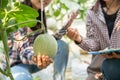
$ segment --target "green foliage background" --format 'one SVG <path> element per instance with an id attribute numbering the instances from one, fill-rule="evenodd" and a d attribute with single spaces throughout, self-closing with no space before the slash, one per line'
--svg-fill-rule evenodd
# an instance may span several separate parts
<path id="1" fill-rule="evenodd" d="M 70 12 L 75 12 L 78 8 L 79 10 L 79 17 L 77 18 L 81 19 L 84 19 L 86 14 L 86 11 L 90 6 L 92 2 L 93 4 L 94 0 L 53 0 L 49 6 L 48 7 L 46 11 L 46 12 L 49 17 L 53 16 L 53 17 L 57 18 L 57 20 L 61 19 L 64 15 Z"/>

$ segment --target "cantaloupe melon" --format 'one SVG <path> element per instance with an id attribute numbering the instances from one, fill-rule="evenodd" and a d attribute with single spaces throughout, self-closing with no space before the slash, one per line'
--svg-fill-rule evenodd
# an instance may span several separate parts
<path id="1" fill-rule="evenodd" d="M 57 42 L 53 36 L 49 34 L 41 34 L 38 36 L 37 37 L 34 42 L 33 47 L 33 48 L 35 55 L 47 55 L 52 58 L 54 57 L 57 52 L 58 46 Z"/>

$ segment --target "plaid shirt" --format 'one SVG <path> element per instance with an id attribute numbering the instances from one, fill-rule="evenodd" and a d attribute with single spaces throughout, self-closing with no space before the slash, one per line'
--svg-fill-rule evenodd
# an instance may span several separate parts
<path id="1" fill-rule="evenodd" d="M 101 5 L 99 5 L 99 8 L 97 12 L 94 12 L 92 9 L 88 10 L 87 17 L 87 21 L 86 23 L 87 35 L 85 39 L 84 37 L 81 44 L 77 44 L 83 49 L 89 51 L 97 51 L 102 50 L 106 48 L 120 48 L 120 30 L 117 30 L 115 26 L 115 23 L 116 25 L 119 20 L 120 22 L 120 8 L 117 14 L 117 18 L 116 18 L 113 30 L 111 36 L 111 38 L 109 38 L 107 26 L 105 21 L 104 14 L 102 12 Z M 104 59 L 101 55 L 93 55 L 91 64 L 89 66 L 87 70 L 89 75 L 88 76 L 87 80 L 95 80 L 94 77 L 95 74 L 102 71 L 100 70 L 101 66 L 101 65 Z"/>
<path id="2" fill-rule="evenodd" d="M 24 58 L 24 60 L 27 64 L 28 62 L 31 58 L 32 55 L 34 54 L 33 49 L 33 44 L 35 37 L 41 33 L 40 31 L 39 33 L 26 37 L 22 40 L 19 39 L 21 39 L 26 35 L 32 32 L 33 31 L 29 28 L 25 27 L 26 28 L 20 29 L 16 32 L 12 33 L 9 39 L 8 40 L 9 49 L 10 63 L 11 66 L 17 64 L 17 63 L 21 63 Z M 19 42 L 18 40 L 19 40 L 20 40 Z"/>

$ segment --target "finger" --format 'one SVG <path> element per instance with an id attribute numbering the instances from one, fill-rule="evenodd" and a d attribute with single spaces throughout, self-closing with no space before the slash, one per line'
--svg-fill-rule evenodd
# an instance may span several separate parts
<path id="1" fill-rule="evenodd" d="M 113 54 L 108 54 L 106 57 L 109 59 L 114 58 Z"/>
<path id="2" fill-rule="evenodd" d="M 74 37 L 72 36 L 76 35 L 75 31 L 76 33 L 75 29 L 71 28 L 69 28 L 67 34 L 66 34 L 70 39 L 74 40 Z"/>
<path id="3" fill-rule="evenodd" d="M 42 57 L 42 64 L 45 69 L 47 65 L 47 61 L 45 60 L 47 60 L 44 54 Z"/>
<path id="4" fill-rule="evenodd" d="M 29 64 L 36 64 L 31 60 L 30 59 Z"/>
<path id="5" fill-rule="evenodd" d="M 80 35 L 77 28 L 74 29 L 74 35 L 76 39 L 79 35 Z"/>
<path id="6" fill-rule="evenodd" d="M 111 53 L 107 54 L 106 53 L 106 58 L 113 58 L 113 54 Z"/>
<path id="7" fill-rule="evenodd" d="M 73 35 L 73 37 L 75 40 L 78 36 L 78 33 L 76 31 Z"/>
<path id="8" fill-rule="evenodd" d="M 119 56 L 117 54 L 113 52 L 113 54 L 112 52 L 113 58 L 117 58 Z"/>
<path id="9" fill-rule="evenodd" d="M 35 63 L 37 63 L 37 56 L 32 56 L 32 61 Z"/>
<path id="10" fill-rule="evenodd" d="M 70 33 L 73 33 L 71 28 L 68 28 L 67 31 L 67 33 L 66 33 L 68 37 L 72 34 Z"/>
<path id="11" fill-rule="evenodd" d="M 49 62 L 52 63 L 53 63 L 53 59 L 51 58 L 49 58 Z"/>
<path id="12" fill-rule="evenodd" d="M 70 30 L 70 34 L 68 34 L 71 39 L 73 38 L 74 34 L 74 30 Z"/>
<path id="13" fill-rule="evenodd" d="M 106 54 L 102 54 L 102 56 L 109 59 L 109 58 L 113 58 L 113 56 Z"/>
<path id="14" fill-rule="evenodd" d="M 103 57 L 106 58 L 107 58 L 107 55 L 106 54 L 102 54 Z"/>
<path id="15" fill-rule="evenodd" d="M 120 58 L 120 54 L 114 53 L 113 52 L 114 58 L 118 58 L 119 59 Z"/>
<path id="16" fill-rule="evenodd" d="M 44 69 L 45 68 L 51 64 L 52 62 L 53 64 L 53 60 L 54 59 L 50 58 L 49 59 L 46 63 L 46 65 L 44 65 Z"/>
<path id="17" fill-rule="evenodd" d="M 75 33 L 70 33 L 72 34 L 68 34 L 69 38 L 72 40 L 76 39 L 75 38 Z"/>
<path id="18" fill-rule="evenodd" d="M 42 68 L 42 60 L 40 55 L 38 55 L 37 58 L 37 66 L 41 68 Z"/>
<path id="19" fill-rule="evenodd" d="M 117 56 L 117 54 L 115 52 L 111 53 L 115 56 Z"/>
<path id="20" fill-rule="evenodd" d="M 50 61 L 48 56 L 45 56 L 45 60 L 44 65 L 45 69 L 50 63 Z"/>
<path id="21" fill-rule="evenodd" d="M 77 28 L 75 28 L 76 35 L 77 33 L 79 36 L 79 32 Z"/>
<path id="22" fill-rule="evenodd" d="M 49 57 L 47 56 L 45 56 L 46 65 L 48 66 L 50 64 L 49 59 Z"/>

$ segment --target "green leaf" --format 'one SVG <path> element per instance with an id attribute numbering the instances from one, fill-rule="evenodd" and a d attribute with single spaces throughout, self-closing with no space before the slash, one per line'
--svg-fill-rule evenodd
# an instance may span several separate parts
<path id="1" fill-rule="evenodd" d="M 8 27 L 12 25 L 17 23 L 17 22 L 16 18 L 12 17 L 14 18 L 10 18 L 7 23 L 7 25 Z M 16 31 L 18 28 L 18 26 L 16 25 L 14 26 L 13 26 L 8 29 L 7 28 L 7 33 L 8 35 L 12 32 Z"/>
<path id="2" fill-rule="evenodd" d="M 62 3 L 60 4 L 63 9 L 68 10 L 70 8 L 66 7 L 66 5 Z"/>
<path id="3" fill-rule="evenodd" d="M 9 0 L 0 0 L 0 8 L 4 8 L 7 7 L 8 1 Z"/>
<path id="4" fill-rule="evenodd" d="M 59 16 L 60 12 L 61 11 L 57 9 L 54 13 L 54 16 L 57 16 L 55 17 Z"/>
<path id="5" fill-rule="evenodd" d="M 30 20 L 36 20 L 36 17 L 38 17 L 38 12 L 34 9 L 30 7 L 23 4 L 15 3 L 14 6 L 14 8 L 8 15 L 9 18 L 15 17 L 18 24 L 19 23 L 24 22 Z M 23 27 L 26 26 L 31 27 L 35 26 L 37 22 L 29 22 L 31 23 L 27 23 L 20 25 L 19 26 L 19 27 Z"/>

